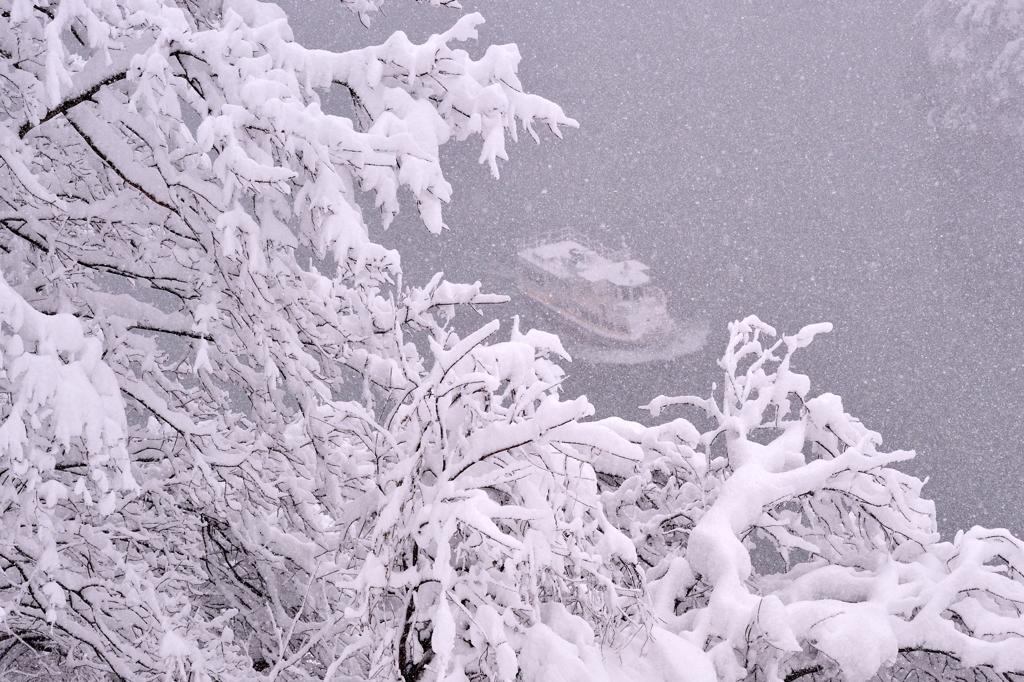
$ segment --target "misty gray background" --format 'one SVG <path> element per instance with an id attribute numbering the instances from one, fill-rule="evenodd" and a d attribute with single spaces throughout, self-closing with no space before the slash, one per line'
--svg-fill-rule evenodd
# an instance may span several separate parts
<path id="1" fill-rule="evenodd" d="M 529 325 L 545 323 L 515 291 L 508 273 L 516 248 L 532 236 L 570 226 L 614 247 L 623 239 L 667 292 L 676 317 L 704 319 L 712 330 L 704 351 L 671 362 L 635 367 L 568 365 L 567 395 L 587 394 L 600 414 L 644 420 L 637 406 L 660 394 L 709 394 L 730 321 L 752 313 L 786 333 L 816 321 L 832 321 L 836 330 L 797 355 L 796 367 L 811 376 L 812 393 L 837 392 L 850 412 L 882 435 L 888 448 L 916 449 L 918 458 L 901 468 L 930 480 L 924 491 L 936 501 L 942 534 L 979 524 L 1024 531 L 1021 495 L 1024 332 L 1021 311 L 1024 229 L 1019 141 L 935 131 L 927 125 L 932 85 L 920 29 L 913 24 L 920 2 L 791 0 L 775 2 L 551 2 L 462 0 L 466 10 L 485 14 L 480 41 L 463 46 L 478 57 L 488 44 L 516 42 L 524 55 L 519 74 L 526 89 L 558 102 L 582 127 L 536 146 L 524 132 L 496 182 L 476 161 L 480 140 L 446 145 L 444 163 L 456 193 L 445 217 L 451 229 L 439 238 L 427 234 L 409 205 L 386 235 L 371 224 L 373 238 L 401 250 L 407 281 L 425 282 L 438 269 L 457 281 L 478 280 L 515 298 L 494 312 L 506 321 L 518 311 Z M 331 0 L 283 1 L 300 42 L 339 51 L 378 43 L 399 28 L 417 42 L 452 25 L 459 12 L 390 1 L 368 30 Z M 344 110 L 340 95 L 324 103 Z"/>

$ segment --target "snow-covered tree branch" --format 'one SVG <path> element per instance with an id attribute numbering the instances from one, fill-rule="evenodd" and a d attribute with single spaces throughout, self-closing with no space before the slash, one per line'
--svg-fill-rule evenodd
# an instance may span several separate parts
<path id="1" fill-rule="evenodd" d="M 1020 101 L 1024 93 L 1024 26 L 1020 4 L 1014 0 L 927 0 L 918 14 L 918 20 L 927 35 L 929 57 L 936 82 L 929 122 L 936 127 L 953 129 L 962 127 L 972 131 L 982 128 L 1019 136 L 1024 118 Z"/>
<path id="2" fill-rule="evenodd" d="M 1021 569 L 1023 543 L 1005 531 L 975 528 L 943 543 L 936 532 L 933 503 L 920 497 L 922 482 L 889 466 L 913 457 L 913 452 L 880 453 L 881 438 L 844 411 L 840 398 L 828 393 L 809 399 L 809 380 L 791 370 L 791 355 L 831 325 L 815 325 L 771 343 L 776 331 L 753 317 L 732 325 L 729 347 L 720 364 L 726 376 L 721 399 L 658 398 L 647 407 L 655 414 L 674 403 L 700 408 L 715 425 L 703 434 L 682 418 L 651 429 L 633 429 L 632 439 L 645 448 L 645 462 L 638 473 L 604 495 L 619 526 L 630 530 L 644 564 L 655 609 L 665 627 L 708 652 L 720 679 L 792 679 L 799 670 L 855 681 L 867 680 L 893 665 L 936 674 L 937 666 L 951 664 L 1003 673 L 1024 671 L 1024 645 L 1020 617 L 1024 596 Z M 936 661 L 912 658 L 915 652 L 941 654 Z"/>
<path id="3" fill-rule="evenodd" d="M 254 1 L 65 0 L 42 3 L 0 0 L 0 620 L 0 671 L 13 679 L 228 680 L 437 680 L 789 679 L 836 672 L 855 682 L 886 671 L 952 665 L 1000 674 L 1023 670 L 1020 616 L 1023 545 L 1006 532 L 975 529 L 942 543 L 919 481 L 891 467 L 912 453 L 878 451 L 882 439 L 848 415 L 835 395 L 811 397 L 809 380 L 791 370 L 791 355 L 827 328 L 819 325 L 767 346 L 775 331 L 753 317 L 735 324 L 723 362 L 724 392 L 710 399 L 656 398 L 652 412 L 680 403 L 704 411 L 714 426 L 704 434 L 683 418 L 649 428 L 621 419 L 594 420 L 586 398 L 562 399 L 564 348 L 553 334 L 490 323 L 462 337 L 451 327 L 453 308 L 504 301 L 475 284 L 404 281 L 400 256 L 373 241 L 362 207 L 374 205 L 385 228 L 410 196 L 426 228 L 438 232 L 452 191 L 438 161 L 442 144 L 480 139 L 480 160 L 495 175 L 517 128 L 575 126 L 557 105 L 523 91 L 516 46 L 490 46 L 475 60 L 462 46 L 477 38 L 482 17 L 469 13 L 420 45 L 398 32 L 382 45 L 335 55 L 297 45 L 280 8 Z M 351 95 L 351 117 L 322 111 L 320 96 L 332 88 Z M 342 2 L 365 21 L 380 0 Z"/>
<path id="4" fill-rule="evenodd" d="M 489 396 L 502 380 L 501 353 L 484 358 L 477 341 L 460 342 L 435 315 L 453 305 L 504 300 L 439 278 L 422 288 L 403 286 L 398 255 L 370 242 L 357 195 L 366 191 L 387 225 L 399 209 L 399 191 L 410 191 L 429 230 L 440 231 L 451 190 L 438 163 L 440 145 L 480 134 L 482 157 L 494 174 L 517 127 L 576 125 L 556 105 L 522 91 L 516 46 L 493 46 L 477 61 L 457 45 L 476 38 L 482 18 L 472 13 L 420 46 L 397 33 L 383 45 L 343 54 L 308 50 L 293 42 L 285 15 L 273 5 L 242 1 L 219 3 L 100 2 L 4 3 L 0 52 L 3 60 L 2 203 L 3 482 L 2 615 L 9 648 L 41 635 L 69 669 L 107 670 L 126 680 L 168 674 L 221 678 L 349 674 L 418 677 L 430 662 L 410 627 L 448 605 L 453 582 L 436 555 L 454 533 L 486 538 L 477 553 L 521 556 L 522 541 L 479 514 L 431 530 L 447 535 L 441 543 L 413 521 L 441 510 L 477 508 L 472 478 L 510 455 L 478 445 L 447 465 L 431 461 L 450 435 L 435 422 L 439 410 L 482 410 L 484 422 L 498 419 Z M 526 423 L 516 446 L 550 438 L 560 423 L 529 425 L 535 401 L 556 400 L 554 368 L 524 395 L 518 374 L 507 419 Z M 338 87 L 352 94 L 354 118 L 323 113 L 319 94 Z M 515 353 L 548 353 L 534 333 L 514 342 Z M 537 562 L 531 589 L 555 589 Z M 473 422 L 468 413 L 449 437 L 469 438 Z M 578 401 L 562 408 L 567 423 L 589 409 Z M 434 348 L 437 369 L 429 372 L 417 346 Z M 380 3 L 349 3 L 363 16 Z M 526 507 L 508 518 L 535 523 Z M 434 475 L 426 504 L 422 476 Z"/>

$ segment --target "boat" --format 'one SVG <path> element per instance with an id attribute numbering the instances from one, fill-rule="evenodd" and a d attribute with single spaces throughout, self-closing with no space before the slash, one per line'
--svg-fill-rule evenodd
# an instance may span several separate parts
<path id="1" fill-rule="evenodd" d="M 703 346 L 707 335 L 706 327 L 692 323 L 680 324 L 669 315 L 665 292 L 651 283 L 647 265 L 631 258 L 626 250 L 615 252 L 585 244 L 579 237 L 568 236 L 560 239 L 544 240 L 519 251 L 517 261 L 517 287 L 523 294 L 545 307 L 574 328 L 570 336 L 573 355 L 588 363 L 635 364 L 668 360 L 697 350 Z"/>

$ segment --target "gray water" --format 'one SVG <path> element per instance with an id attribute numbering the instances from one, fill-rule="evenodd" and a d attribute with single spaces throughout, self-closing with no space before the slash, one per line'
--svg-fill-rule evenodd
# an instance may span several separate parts
<path id="1" fill-rule="evenodd" d="M 884 436 L 886 447 L 918 450 L 918 459 L 902 468 L 930 480 L 925 492 L 936 500 L 942 532 L 978 524 L 1024 531 L 1020 494 L 1024 357 L 1024 323 L 1020 314 L 1024 257 L 1024 180 L 1018 141 L 932 130 L 927 124 L 932 84 L 913 19 L 919 3 L 867 0 L 851 4 L 812 1 L 750 2 L 541 3 L 520 1 L 463 2 L 488 18 L 474 55 L 491 43 L 517 42 L 524 57 L 519 73 L 526 89 L 554 100 L 582 124 L 561 142 L 548 136 L 538 147 L 524 134 L 496 182 L 476 163 L 479 141 L 449 145 L 444 154 L 455 197 L 445 216 L 450 231 L 432 238 L 408 208 L 387 234 L 373 237 L 402 251 L 407 279 L 424 281 L 438 269 L 457 281 L 481 280 L 494 289 L 515 295 L 507 272 L 517 246 L 542 233 L 570 227 L 614 247 L 624 240 L 668 294 L 674 315 L 708 321 L 712 332 L 704 351 L 667 363 L 634 367 L 570 365 L 566 393 L 588 395 L 600 414 L 643 419 L 636 407 L 659 394 L 708 394 L 725 341 L 727 322 L 752 313 L 788 333 L 812 322 L 831 321 L 836 330 L 803 351 L 795 365 L 812 377 L 812 392 L 837 392 L 849 411 Z M 298 39 L 311 46 L 345 49 L 381 41 L 399 27 L 417 41 L 455 22 L 456 12 L 393 1 L 369 30 L 328 0 L 286 1 Z M 518 299 L 493 314 L 537 319 L 530 307 Z"/>

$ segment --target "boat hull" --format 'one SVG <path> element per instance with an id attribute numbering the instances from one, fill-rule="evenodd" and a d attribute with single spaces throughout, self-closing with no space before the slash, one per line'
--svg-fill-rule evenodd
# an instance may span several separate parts
<path id="1" fill-rule="evenodd" d="M 559 304 L 531 288 L 520 285 L 520 290 L 534 301 L 564 320 L 592 335 L 610 342 L 629 343 L 639 343 L 645 335 L 627 334 L 601 325 L 590 320 Z"/>
<path id="2" fill-rule="evenodd" d="M 708 333 L 708 325 L 691 321 L 678 322 L 666 316 L 648 329 L 647 333 L 640 335 L 628 335 L 603 327 L 564 308 L 525 287 L 520 287 L 521 291 L 545 312 L 543 316 L 559 335 L 574 360 L 592 364 L 633 365 L 668 361 L 696 352 L 704 346 Z"/>

